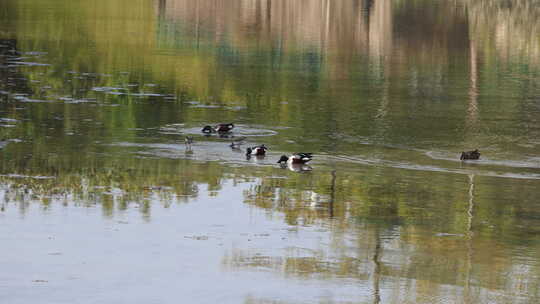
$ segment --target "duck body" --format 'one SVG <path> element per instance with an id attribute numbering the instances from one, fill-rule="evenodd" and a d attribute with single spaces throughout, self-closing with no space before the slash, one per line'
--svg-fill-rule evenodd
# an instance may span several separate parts
<path id="1" fill-rule="evenodd" d="M 263 145 L 252 147 L 248 147 L 246 150 L 246 155 L 252 155 L 263 156 L 266 154 L 266 150 L 268 149 L 263 143 Z"/>
<path id="2" fill-rule="evenodd" d="M 470 151 L 462 152 L 460 159 L 461 160 L 478 160 L 480 157 L 480 153 L 477 148 L 476 150 Z"/>
<path id="3" fill-rule="evenodd" d="M 229 132 L 234 128 L 234 124 L 233 123 L 229 123 L 227 124 L 219 124 L 213 128 L 218 132 Z"/>
<path id="4" fill-rule="evenodd" d="M 194 142 L 194 138 L 191 136 L 186 136 L 184 140 L 187 147 L 188 146 L 192 146 L 190 145 Z"/>
<path id="5" fill-rule="evenodd" d="M 205 133 L 209 134 L 210 133 L 225 133 L 229 132 L 234 128 L 234 124 L 232 123 L 229 123 L 225 124 L 219 124 L 215 126 L 212 126 L 208 125 L 204 127 L 203 126 L 202 132 Z"/>
<path id="6" fill-rule="evenodd" d="M 203 127 L 202 132 L 204 133 L 211 134 L 209 133 L 214 133 L 216 132 L 212 126 L 206 125 L 208 126 Z"/>
<path id="7" fill-rule="evenodd" d="M 278 161 L 278 163 L 297 164 L 304 164 L 312 160 L 312 153 L 296 153 L 290 156 L 282 155 L 281 157 Z"/>

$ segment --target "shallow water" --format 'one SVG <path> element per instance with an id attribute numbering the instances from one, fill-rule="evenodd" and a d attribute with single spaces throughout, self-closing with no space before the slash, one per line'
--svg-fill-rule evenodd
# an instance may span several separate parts
<path id="1" fill-rule="evenodd" d="M 407 1 L 270 1 L 98 0 L 94 2 L 7 0 L 0 2 L 0 239 L 4 249 L 0 256 L 0 299 L 7 303 L 94 303 L 99 302 L 176 303 L 538 303 L 540 296 L 540 10 L 534 1 Z M 314 152 L 314 160 L 306 167 L 280 167 L 276 162 L 282 154 Z M 202 126 L 235 122 L 232 134 L 204 136 Z M 265 143 L 270 149 L 266 158 L 245 157 L 245 148 Z M 482 154 L 480 161 L 459 161 L 460 152 L 478 148 Z M 231 140 L 245 139 L 240 149 L 230 149 Z M 192 147 L 185 146 L 184 136 L 194 136 Z"/>

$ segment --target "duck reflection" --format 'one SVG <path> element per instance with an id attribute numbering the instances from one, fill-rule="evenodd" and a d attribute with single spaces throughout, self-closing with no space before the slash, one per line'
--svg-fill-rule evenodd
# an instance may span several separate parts
<path id="1" fill-rule="evenodd" d="M 194 140 L 193 136 L 186 136 L 184 140 L 185 142 L 186 148 L 191 148 L 192 144 L 193 144 Z"/>
<path id="2" fill-rule="evenodd" d="M 256 163 L 263 163 L 261 162 L 265 159 L 265 155 L 256 155 L 246 154 L 246 160 L 248 160 L 248 161 L 252 160 Z"/>
<path id="3" fill-rule="evenodd" d="M 287 169 L 294 172 L 300 172 L 298 173 L 309 172 L 313 170 L 313 168 L 312 167 L 306 164 L 302 164 L 286 163 L 281 163 L 280 166 L 282 168 Z"/>
<path id="4" fill-rule="evenodd" d="M 185 156 L 189 158 L 194 154 L 193 150 L 191 146 L 186 146 L 185 149 Z"/>
<path id="5" fill-rule="evenodd" d="M 241 137 L 237 138 L 233 137 L 231 140 L 231 144 L 229 145 L 233 151 L 240 152 L 241 152 L 241 147 L 244 143 L 244 139 L 245 141 L 246 137 Z"/>

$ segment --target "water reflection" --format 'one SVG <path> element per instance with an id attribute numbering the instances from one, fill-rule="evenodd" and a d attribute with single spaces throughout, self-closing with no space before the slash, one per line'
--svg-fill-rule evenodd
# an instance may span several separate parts
<path id="1" fill-rule="evenodd" d="M 361 175 L 343 179 L 332 177 L 328 189 L 338 188 L 340 195 L 334 204 L 336 216 L 325 225 L 320 222 L 331 215 L 326 205 L 333 200 L 327 198 L 322 201 L 313 198 L 312 190 L 297 191 L 298 188 L 309 189 L 318 189 L 319 193 L 326 193 L 312 180 L 307 180 L 303 177 L 296 178 L 263 180 L 261 184 L 251 188 L 247 197 L 247 203 L 284 213 L 284 220 L 291 225 L 320 225 L 331 228 L 332 236 L 324 244 L 329 244 L 312 253 L 288 253 L 285 257 L 235 251 L 225 258 L 224 263 L 235 268 L 253 268 L 279 272 L 286 276 L 292 275 L 309 278 L 321 276 L 357 278 L 362 281 L 372 281 L 375 301 L 380 301 L 379 289 L 397 290 L 403 282 L 396 278 L 401 278 L 410 284 L 417 282 L 431 282 L 431 287 L 422 291 L 421 298 L 444 298 L 450 295 L 423 293 L 429 290 L 439 290 L 438 284 L 464 287 L 464 291 L 453 290 L 461 295 L 459 302 L 475 301 L 481 289 L 496 290 L 509 285 L 525 284 L 531 286 L 530 282 L 512 282 L 515 278 L 508 278 L 509 282 L 497 281 L 487 281 L 479 277 L 474 278 L 475 274 L 489 272 L 491 277 L 503 278 L 505 273 L 516 266 L 502 262 L 504 238 L 513 243 L 518 232 L 502 232 L 502 226 L 509 228 L 502 222 L 494 222 L 493 214 L 485 216 L 493 211 L 495 200 L 483 190 L 481 197 L 474 198 L 473 176 L 468 183 L 463 183 L 463 190 L 444 190 L 447 204 L 436 198 L 442 189 L 430 189 L 422 186 L 424 178 L 417 176 L 414 183 L 409 180 L 398 192 L 388 192 L 383 180 L 372 181 L 373 175 Z M 448 210 L 435 218 L 431 208 Z M 428 251 L 430 255 L 437 256 L 430 262 L 424 260 Z M 535 291 L 520 290 L 519 294 L 523 296 Z M 372 277 L 366 274 L 364 269 L 371 269 Z M 451 200 L 447 195 L 461 195 Z M 381 275 L 386 283 L 381 285 Z M 364 189 L 361 193 L 352 189 Z M 347 248 L 359 250 L 349 252 Z M 498 253 L 493 255 L 494 247 Z M 440 261 L 445 261 L 442 268 Z"/>
<path id="2" fill-rule="evenodd" d="M 7 0 L 0 3 L 0 154 L 0 212 L 6 214 L 14 208 L 25 217 L 33 205 L 48 211 L 58 205 L 101 210 L 107 219 L 136 208 L 148 223 L 157 222 L 153 211 L 176 206 L 200 206 L 206 218 L 217 211 L 205 205 L 214 198 L 264 215 L 267 232 L 254 235 L 251 246 L 225 238 L 228 248 L 219 249 L 221 267 L 230 272 L 262 271 L 287 279 L 358 287 L 366 297 L 357 301 L 378 303 L 497 302 L 533 303 L 539 296 L 539 160 L 539 10 L 528 1 L 466 1 L 450 2 L 416 1 L 236 1 L 130 0 L 87 2 Z M 280 154 L 311 150 L 318 155 L 312 166 L 280 168 L 275 162 Z M 242 150 L 231 150 L 230 141 L 245 137 L 246 146 L 265 144 L 271 147 L 268 157 L 246 159 Z M 204 136 L 199 131 L 206 124 L 231 121 L 238 125 L 230 137 Z M 459 151 L 479 148 L 486 157 L 476 164 L 459 163 Z M 246 303 L 277 302 L 274 298 L 247 296 Z M 185 146 L 184 136 L 194 136 L 194 144 Z M 241 202 L 230 202 L 231 193 L 241 195 Z M 327 302 L 343 302 L 340 297 L 328 297 Z M 222 220 L 232 228 L 238 222 Z"/>
<path id="3" fill-rule="evenodd" d="M 311 166 L 304 164 L 282 163 L 280 166 L 294 172 L 305 172 L 312 171 L 313 169 Z"/>

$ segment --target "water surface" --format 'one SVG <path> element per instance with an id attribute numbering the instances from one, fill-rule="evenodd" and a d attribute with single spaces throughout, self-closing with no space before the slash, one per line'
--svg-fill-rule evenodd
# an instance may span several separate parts
<path id="1" fill-rule="evenodd" d="M 540 20 L 540 9 L 535 1 L 395 1 L 238 1 L 128 0 L 94 2 L 5 0 L 0 5 L 0 234 L 7 250 L 0 254 L 0 297 L 10 303 L 178 302 L 219 303 L 538 303 L 540 296 Z M 275 163 L 281 155 L 302 151 L 316 154 L 308 170 L 281 168 Z M 246 146 L 265 143 L 270 148 L 268 157 L 246 159 L 243 152 L 229 148 L 230 140 L 245 137 Z M 237 127 L 228 137 L 204 136 L 199 132 L 202 125 L 233 121 Z M 460 151 L 478 149 L 482 159 L 476 162 L 459 162 Z M 184 136 L 196 137 L 191 150 L 184 145 Z"/>

